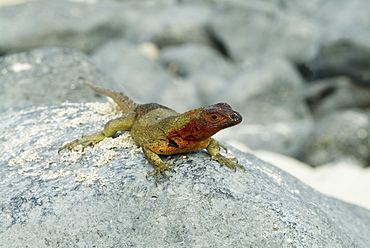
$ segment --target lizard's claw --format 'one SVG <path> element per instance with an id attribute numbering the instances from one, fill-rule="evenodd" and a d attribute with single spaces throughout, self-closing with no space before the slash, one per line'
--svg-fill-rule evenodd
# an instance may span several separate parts
<path id="1" fill-rule="evenodd" d="M 174 163 L 170 162 L 165 164 L 163 163 L 162 165 L 156 166 L 155 167 L 153 171 L 146 174 L 146 176 L 147 180 L 149 176 L 156 175 L 156 178 L 155 183 L 157 187 L 158 185 L 159 179 L 161 174 L 166 178 L 168 179 L 168 177 L 166 173 L 166 171 L 168 171 L 177 172 L 172 168 L 168 166 Z"/>
<path id="2" fill-rule="evenodd" d="M 235 158 L 227 158 L 219 154 L 220 155 L 213 156 L 210 158 L 218 162 L 222 165 L 225 165 L 230 168 L 235 170 L 235 172 L 237 167 L 238 167 L 244 170 L 245 172 L 245 168 L 242 166 L 238 164 L 238 160 Z"/>
<path id="3" fill-rule="evenodd" d="M 68 149 L 71 150 L 75 147 L 80 144 L 84 144 L 82 146 L 82 150 L 90 145 L 94 145 L 99 142 L 105 138 L 104 134 L 101 132 L 97 132 L 97 133 L 90 135 L 82 135 L 82 138 L 74 140 L 75 141 L 70 142 L 58 149 L 58 153 L 64 149 Z"/>

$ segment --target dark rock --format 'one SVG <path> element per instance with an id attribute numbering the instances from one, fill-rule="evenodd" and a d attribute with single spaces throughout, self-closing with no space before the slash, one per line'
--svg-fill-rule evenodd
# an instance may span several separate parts
<path id="1" fill-rule="evenodd" d="M 358 82 L 363 84 L 369 87 L 370 85 L 370 28 L 363 28 L 358 27 L 350 32 L 347 30 L 330 35 L 321 41 L 320 42 L 319 50 L 313 58 L 306 63 L 308 68 L 311 70 L 311 78 L 313 79 L 338 76 L 347 76 Z"/>
<path id="2" fill-rule="evenodd" d="M 258 56 L 281 56 L 292 61 L 298 62 L 310 55 L 311 47 L 314 43 L 321 33 L 321 28 L 305 16 L 296 14 L 297 12 L 287 10 L 282 8 L 278 5 L 264 1 L 233 1 L 219 4 L 217 11 L 214 11 L 210 24 L 210 31 L 217 40 L 224 44 L 230 56 L 237 61 L 242 61 L 247 58 Z"/>
<path id="3" fill-rule="evenodd" d="M 234 108 L 241 112 L 244 117 L 246 122 L 253 123 L 288 122 L 294 120 L 298 120 L 310 118 L 308 110 L 304 103 L 303 95 L 301 93 L 303 86 L 303 81 L 291 65 L 286 60 L 274 58 L 266 59 L 259 59 L 255 58 L 244 66 L 242 70 L 233 77 L 228 84 L 219 94 L 216 98 L 220 101 L 226 100 Z"/>
<path id="4" fill-rule="evenodd" d="M 44 0 L 39 1 L 32 1 L 19 5 L 0 8 L 0 49 L 0 53 L 12 51 L 20 51 L 42 46 L 60 46 L 78 49 L 86 52 L 90 52 L 102 44 L 112 39 L 119 37 L 123 37 L 129 15 L 127 6 L 117 1 L 110 1 L 98 2 L 94 4 L 88 4 L 57 0 L 52 1 Z"/>
<path id="5" fill-rule="evenodd" d="M 99 71 L 89 58 L 80 52 L 73 50 L 64 48 L 46 47 L 16 54 L 5 56 L 0 58 L 0 82 L 0 109 L 4 108 L 46 103 L 51 103 L 67 101 L 77 102 L 96 101 L 104 99 L 85 86 L 86 81 L 111 88 L 115 88 L 112 81 Z"/>
<path id="6" fill-rule="evenodd" d="M 312 111 L 314 115 L 318 118 L 336 111 L 354 108 L 362 108 L 364 109 L 370 106 L 370 89 L 355 84 L 349 79 L 345 77 L 339 77 L 337 78 L 326 79 L 318 81 L 314 81 L 306 85 L 304 92 L 306 100 Z"/>
<path id="7" fill-rule="evenodd" d="M 172 156 L 164 160 L 173 162 L 177 173 L 169 173 L 170 180 L 161 178 L 159 186 L 155 187 L 153 178 L 145 179 L 145 174 L 151 170 L 151 165 L 145 162 L 144 155 L 133 147 L 126 134 L 104 140 L 93 148 L 88 148 L 82 153 L 77 151 L 57 153 L 57 149 L 65 142 L 73 139 L 84 133 L 91 133 L 101 129 L 105 121 L 117 115 L 109 111 L 108 103 L 68 104 L 29 107 L 13 111 L 2 112 L 0 124 L 0 165 L 0 197 L 0 241 L 3 246 L 10 247 L 15 246 L 24 247 L 31 244 L 38 247 L 49 246 L 75 247 L 80 246 L 92 247 L 131 246 L 168 246 L 267 247 L 366 247 L 370 242 L 370 211 L 327 197 L 308 187 L 281 170 L 250 155 L 231 149 L 230 155 L 238 157 L 240 163 L 246 167 L 246 171 L 238 170 L 234 172 L 210 160 L 208 155 L 202 152 Z M 108 110 L 103 116 L 102 107 Z"/>
<path id="8" fill-rule="evenodd" d="M 316 125 L 314 132 L 311 136 L 311 138 L 307 143 L 304 160 L 307 163 L 314 166 L 322 165 L 330 162 L 334 162 L 349 159 L 365 166 L 369 166 L 370 156 L 370 111 L 350 110 L 347 111 L 335 112 L 323 117 Z"/>
<path id="9" fill-rule="evenodd" d="M 160 55 L 161 61 L 172 68 L 173 68 L 174 72 L 182 76 L 186 76 L 188 77 L 195 74 L 199 74 L 214 75 L 224 76 L 232 73 L 233 71 L 232 65 L 225 60 L 220 54 L 210 47 L 199 44 L 184 44 L 186 45 L 175 46 L 171 46 L 163 48 Z"/>

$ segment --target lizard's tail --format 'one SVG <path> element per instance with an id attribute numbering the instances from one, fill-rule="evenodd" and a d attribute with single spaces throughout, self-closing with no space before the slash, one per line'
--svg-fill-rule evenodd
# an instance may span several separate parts
<path id="1" fill-rule="evenodd" d="M 122 110 L 125 113 L 132 112 L 139 104 L 133 101 L 133 100 L 123 93 L 114 91 L 109 89 L 99 87 L 94 85 L 89 82 L 85 83 L 92 89 L 97 92 L 107 96 L 111 98 Z"/>

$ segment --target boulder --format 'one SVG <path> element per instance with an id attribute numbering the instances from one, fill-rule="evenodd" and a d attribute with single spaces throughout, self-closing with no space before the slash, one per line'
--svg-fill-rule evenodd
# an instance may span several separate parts
<path id="1" fill-rule="evenodd" d="M 210 47 L 204 45 L 198 44 L 184 44 L 186 45 L 173 46 L 169 46 L 162 49 L 160 56 L 161 61 L 171 69 L 177 74 L 184 77 L 189 77 L 193 76 L 197 74 L 202 74 L 215 76 L 216 75 L 220 77 L 231 76 L 232 72 L 234 72 L 232 64 L 226 60 L 225 60 L 223 56 L 215 50 Z"/>
<path id="2" fill-rule="evenodd" d="M 92 58 L 100 69 L 104 71 L 112 77 L 117 82 L 122 85 L 126 94 L 140 103 L 156 102 L 173 108 L 178 111 L 183 112 L 193 108 L 197 108 L 201 106 L 201 102 L 195 90 L 195 86 L 191 83 L 175 77 L 158 59 L 149 56 L 138 45 L 132 44 L 124 40 L 115 40 L 104 45 L 93 54 Z"/>
<path id="3" fill-rule="evenodd" d="M 139 46 L 131 44 L 124 40 L 115 40 L 104 45 L 93 54 L 92 57 L 98 67 L 112 77 L 117 83 L 124 85 L 127 90 L 127 94 L 131 97 L 145 103 L 149 101 L 158 101 L 159 92 L 168 85 L 173 83 L 172 75 L 156 60 L 148 57 L 140 51 Z"/>
<path id="4" fill-rule="evenodd" d="M 291 11 L 269 1 L 232 1 L 218 4 L 218 8 L 213 12 L 209 27 L 210 32 L 220 43 L 224 45 L 228 55 L 237 62 L 256 56 L 264 56 L 269 57 L 273 56 L 282 57 L 288 60 L 298 63 L 308 57 L 311 53 L 311 49 L 315 42 L 320 36 L 322 31 L 320 26 L 303 15 L 297 14 L 297 11 Z"/>
<path id="5" fill-rule="evenodd" d="M 100 101 L 104 98 L 86 87 L 85 82 L 89 81 L 95 84 L 115 89 L 116 85 L 93 64 L 92 60 L 82 53 L 78 51 L 65 48 L 45 47 L 15 54 L 0 57 L 0 95 L 0 108 L 16 107 L 44 103 L 51 103 L 69 101 L 75 102 Z"/>
<path id="6" fill-rule="evenodd" d="M 368 87 L 370 86 L 370 74 L 369 70 L 370 66 L 370 29 L 367 23 L 367 27 L 356 27 L 350 32 L 346 29 L 341 30 L 327 36 L 320 41 L 318 50 L 315 55 L 311 59 L 307 61 L 306 65 L 310 70 L 312 79 L 340 76 L 346 76 L 352 79 L 356 82 Z"/>
<path id="7" fill-rule="evenodd" d="M 232 129 L 227 129 L 222 132 L 217 134 L 217 138 L 230 142 L 237 145 L 246 146 L 250 149 L 258 151 L 259 150 L 270 151 L 281 154 L 287 155 L 287 156 L 301 160 L 304 153 L 304 149 L 306 149 L 307 141 L 312 136 L 312 131 L 315 127 L 315 123 L 311 120 L 303 120 L 269 123 L 259 123 L 255 124 L 251 123 L 250 124 L 248 120 Z M 244 117 L 248 119 L 248 116 Z"/>
<path id="8" fill-rule="evenodd" d="M 107 1 L 90 4 L 59 0 L 50 1 L 45 0 L 27 2 L 23 4 L 0 8 L 0 41 L 0 54 L 5 52 L 14 51 L 21 51 L 43 46 L 59 46 L 73 48 L 81 50 L 85 52 L 90 52 L 102 44 L 112 39 L 123 37 L 126 27 L 127 20 L 130 16 L 126 5 L 117 1 Z"/>
<path id="9" fill-rule="evenodd" d="M 160 48 L 171 45 L 177 45 L 187 43 L 198 43 L 206 45 L 213 45 L 213 42 L 206 28 L 212 13 L 212 9 L 204 3 L 190 4 L 180 4 L 176 1 L 175 4 L 168 4 L 168 6 L 163 6 L 157 3 L 151 8 L 143 8 L 132 14 L 129 20 L 127 31 L 125 34 L 125 38 L 133 43 L 152 42 L 157 44 Z"/>
<path id="10" fill-rule="evenodd" d="M 331 78 L 313 81 L 305 85 L 304 90 L 305 98 L 314 116 L 317 118 L 327 115 L 336 111 L 355 109 L 366 109 L 370 104 L 370 89 L 356 84 L 352 80 L 347 77 L 334 77 L 336 78 Z"/>
<path id="11" fill-rule="evenodd" d="M 304 155 L 303 160 L 310 165 L 317 166 L 332 162 L 337 162 L 344 161 L 349 159 L 367 167 L 370 159 L 370 111 L 366 110 L 344 110 L 331 113 L 319 120 L 316 124 L 315 128 L 308 141 L 304 150 Z"/>
<path id="12" fill-rule="evenodd" d="M 177 173 L 169 173 L 169 180 L 162 177 L 157 188 L 153 177 L 145 178 L 146 173 L 152 171 L 152 166 L 147 163 L 142 152 L 134 146 L 126 133 L 105 140 L 95 146 L 81 150 L 57 152 L 58 148 L 66 142 L 101 129 L 106 121 L 117 116 L 116 107 L 109 103 L 93 103 L 77 104 L 66 103 L 59 104 L 32 106 L 0 112 L 0 165 L 0 196 L 0 243 L 6 247 L 46 246 L 79 247 L 145 246 L 158 247 L 168 246 L 267 247 L 366 247 L 370 242 L 370 211 L 324 196 L 281 170 L 253 156 L 230 148 L 229 156 L 237 157 L 246 170 L 233 171 L 209 159 L 209 155 L 203 151 L 164 157 L 165 162 L 173 161 Z"/>

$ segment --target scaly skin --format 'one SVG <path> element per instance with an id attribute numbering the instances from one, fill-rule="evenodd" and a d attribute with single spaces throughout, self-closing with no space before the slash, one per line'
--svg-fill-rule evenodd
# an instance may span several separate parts
<path id="1" fill-rule="evenodd" d="M 83 148 L 97 143 L 107 137 L 111 137 L 118 131 L 130 131 L 132 137 L 135 143 L 141 147 L 147 159 L 155 167 L 152 172 L 147 173 L 147 177 L 153 175 L 157 176 L 155 182 L 157 186 L 161 174 L 168 179 L 166 171 L 176 171 L 170 167 L 170 163 L 164 163 L 158 155 L 167 155 L 190 152 L 206 148 L 212 159 L 235 170 L 238 167 L 245 170 L 245 168 L 237 163 L 237 159 L 233 158 L 227 158 L 221 155 L 220 150 L 222 147 L 227 153 L 227 148 L 212 138 L 210 137 L 222 129 L 236 125 L 242 121 L 241 115 L 235 111 L 226 103 L 219 103 L 206 107 L 196 109 L 180 114 L 173 110 L 164 106 L 155 103 L 143 104 L 137 104 L 124 94 L 88 84 L 95 91 L 110 97 L 118 104 L 124 113 L 121 117 L 109 121 L 105 125 L 103 130 L 91 135 L 83 135 L 82 138 L 75 140 L 61 147 L 58 152 L 64 149 L 72 149 L 79 144 L 83 144 Z"/>

